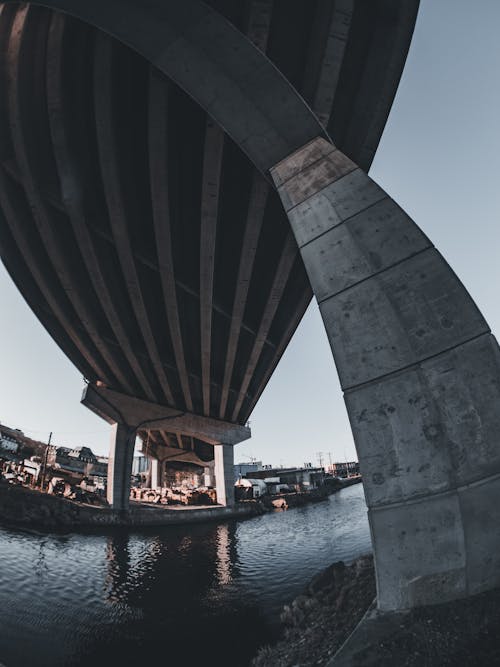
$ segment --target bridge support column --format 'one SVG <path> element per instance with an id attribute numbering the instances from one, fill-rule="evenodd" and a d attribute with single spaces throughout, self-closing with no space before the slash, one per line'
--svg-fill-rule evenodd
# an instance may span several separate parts
<path id="1" fill-rule="evenodd" d="M 161 467 L 158 459 L 154 458 L 155 457 L 150 457 L 150 485 L 151 489 L 155 489 L 161 486 L 161 482 L 160 477 Z"/>
<path id="2" fill-rule="evenodd" d="M 129 506 L 130 488 L 130 482 L 135 444 L 136 429 L 122 423 L 115 423 L 112 427 L 108 467 L 107 490 L 107 499 L 112 508 L 118 510 L 127 510 Z"/>
<path id="3" fill-rule="evenodd" d="M 217 498 L 219 504 L 227 506 L 233 506 L 235 502 L 234 493 L 234 451 L 232 445 L 222 444 L 218 445 L 214 445 L 215 469 L 215 475 Z"/>
<path id="4" fill-rule="evenodd" d="M 330 143 L 318 137 L 272 168 L 271 174 L 287 212 L 320 309 L 339 374 L 358 453 L 369 514 L 376 570 L 379 609 L 400 609 L 462 597 L 500 585 L 500 477 L 500 350 L 486 323 L 465 288 L 429 240 L 396 203 L 356 165 Z"/>

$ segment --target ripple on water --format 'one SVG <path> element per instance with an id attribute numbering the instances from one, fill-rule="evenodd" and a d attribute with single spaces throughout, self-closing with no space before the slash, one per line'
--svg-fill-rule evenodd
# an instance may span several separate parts
<path id="1" fill-rule="evenodd" d="M 221 627 L 226 628 L 225 642 L 218 657 L 219 665 L 234 664 L 234 655 L 239 654 L 242 666 L 259 644 L 269 638 L 270 623 L 275 621 L 282 606 L 300 592 L 313 575 L 336 560 L 349 560 L 372 550 L 361 484 L 330 497 L 327 501 L 293 510 L 268 514 L 248 521 L 162 529 L 130 533 L 115 530 L 106 535 L 47 535 L 0 528 L 0 661 L 9 667 L 32 666 L 127 664 L 152 659 L 158 652 L 167 659 L 189 648 L 190 664 L 206 659 L 207 651 Z M 195 624 L 196 642 L 189 631 Z"/>

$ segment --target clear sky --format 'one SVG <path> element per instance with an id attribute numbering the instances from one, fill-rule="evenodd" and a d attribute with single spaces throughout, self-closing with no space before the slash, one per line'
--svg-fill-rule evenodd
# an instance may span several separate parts
<path id="1" fill-rule="evenodd" d="M 370 174 L 407 211 L 441 251 L 471 293 L 495 333 L 500 330 L 498 287 L 500 283 L 500 44 L 498 37 L 500 6 L 499 0 L 421 0 L 418 20 L 404 74 Z M 318 453 L 323 452 L 323 461 L 357 458 L 332 357 L 316 304 L 312 304 L 251 417 L 252 439 L 236 447 L 235 458 L 245 462 L 250 456 L 274 465 L 295 465 L 307 462 L 318 463 Z M 110 427 L 79 404 L 84 381 L 37 321 L 0 264 L 0 422 L 23 430 L 28 436 L 45 441 L 52 430 L 54 444 L 73 446 L 86 444 L 99 454 L 107 454 Z"/>

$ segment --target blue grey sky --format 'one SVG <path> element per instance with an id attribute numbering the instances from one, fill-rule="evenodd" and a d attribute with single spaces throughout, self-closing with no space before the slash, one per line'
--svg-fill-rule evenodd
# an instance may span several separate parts
<path id="1" fill-rule="evenodd" d="M 500 328 L 497 287 L 500 283 L 500 127 L 500 46 L 498 40 L 500 5 L 498 0 L 421 0 L 417 24 L 402 80 L 370 174 L 406 210 L 440 250 L 473 296 L 495 334 Z M 244 461 L 253 456 L 273 465 L 293 465 L 318 461 L 318 453 L 323 452 L 323 461 L 353 459 L 356 455 L 339 383 L 316 303 L 311 305 L 251 417 L 252 439 L 236 447 L 235 459 Z M 23 430 L 28 436 L 45 441 L 52 430 L 54 443 L 69 446 L 88 444 L 96 453 L 107 454 L 110 427 L 79 404 L 84 381 L 37 321 L 0 264 L 0 422 Z"/>

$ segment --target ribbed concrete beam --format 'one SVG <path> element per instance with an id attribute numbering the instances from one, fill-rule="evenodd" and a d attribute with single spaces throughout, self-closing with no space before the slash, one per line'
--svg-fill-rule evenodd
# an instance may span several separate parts
<path id="1" fill-rule="evenodd" d="M 169 152 L 167 138 L 168 103 L 166 81 L 151 67 L 149 85 L 149 111 L 148 128 L 150 171 L 151 191 L 155 237 L 157 246 L 158 266 L 165 304 L 165 308 L 181 386 L 187 410 L 194 411 L 185 359 L 184 347 L 179 318 L 172 248 L 167 161 Z"/>
<path id="2" fill-rule="evenodd" d="M 55 12 L 51 17 L 51 22 L 47 45 L 47 94 L 48 110 L 52 142 L 62 197 L 63 209 L 69 217 L 77 243 L 86 267 L 89 280 L 102 305 L 102 311 L 105 315 L 120 347 L 143 392 L 150 400 L 154 400 L 154 393 L 132 348 L 125 325 L 116 308 L 98 258 L 90 232 L 90 227 L 85 210 L 84 177 L 82 173 L 78 155 L 73 154 L 74 149 L 70 141 L 68 124 L 73 120 L 74 109 L 67 109 L 65 97 L 64 63 L 65 41 L 68 37 L 67 30 L 68 17 Z M 128 380 L 116 374 L 126 392 L 133 393 Z M 82 72 L 76 73 L 72 71 L 72 77 L 82 76 Z"/>
<path id="3" fill-rule="evenodd" d="M 106 32 L 138 52 L 192 96 L 238 144 L 260 170 L 266 172 L 268 168 L 314 137 L 323 133 L 323 129 L 291 85 L 262 55 L 259 50 L 217 12 L 198 0 L 185 0 L 181 3 L 148 0 L 146 12 L 144 3 L 131 0 L 107 0 L 105 4 L 100 0 L 44 0 L 40 4 L 72 15 Z M 280 112 L 282 119 L 279 127 L 275 125 L 276 99 L 280 99 Z"/>
<path id="4" fill-rule="evenodd" d="M 257 336 L 253 345 L 246 368 L 243 380 L 235 406 L 232 417 L 232 421 L 238 421 L 240 411 L 264 345 L 266 340 L 287 281 L 290 275 L 291 270 L 298 253 L 296 242 L 292 235 L 288 235 L 285 241 L 280 260 L 277 267 L 275 275 L 268 297 Z"/>
<path id="5" fill-rule="evenodd" d="M 99 154 L 110 223 L 123 274 L 123 279 L 128 291 L 138 325 L 141 332 L 158 381 L 167 403 L 173 405 L 174 401 L 170 385 L 160 358 L 135 263 L 127 223 L 129 212 L 125 200 L 124 184 L 120 174 L 120 166 L 116 141 L 116 131 L 114 115 L 113 84 L 113 42 L 106 35 L 98 34 L 96 38 L 94 69 L 95 93 L 95 112 Z"/>
<path id="6" fill-rule="evenodd" d="M 40 195 L 35 163 L 36 153 L 33 145 L 31 128 L 32 118 L 32 104 L 29 100 L 31 91 L 25 89 L 29 79 L 27 72 L 31 70 L 33 64 L 29 57 L 32 45 L 30 38 L 32 34 L 30 28 L 37 19 L 32 8 L 26 6 L 16 14 L 9 37 L 7 49 L 7 61 L 9 65 L 7 72 L 8 83 L 6 87 L 7 93 L 8 114 L 15 157 L 22 177 L 26 198 L 33 215 L 33 219 L 49 259 L 60 282 L 63 291 L 74 308 L 76 316 L 82 325 L 102 359 L 102 364 L 96 358 L 93 364 L 103 380 L 111 384 L 116 384 L 115 378 L 127 383 L 120 369 L 99 336 L 98 326 L 91 311 L 80 294 L 78 280 L 62 247 L 60 238 L 54 230 L 51 218 Z M 17 217 L 15 210 L 9 211 L 12 205 L 5 200 L 4 211 L 15 227 L 20 224 L 11 217 Z M 25 230 L 19 231 L 12 229 L 19 241 L 21 236 L 26 234 Z M 31 249 L 28 256 L 32 256 L 38 267 L 40 262 L 35 258 Z M 39 275 L 45 272 L 40 266 L 38 270 Z M 51 291 L 48 286 L 44 289 L 47 295 Z M 22 244 L 26 248 L 27 244 L 24 238 Z M 42 277 L 42 285 L 46 282 Z"/>
<path id="7" fill-rule="evenodd" d="M 326 127 L 332 113 L 334 98 L 340 75 L 350 29 L 354 5 L 354 0 L 321 0 L 317 3 L 314 27 L 314 42 L 306 68 L 303 87 L 303 94 L 305 98 L 311 100 L 311 107 L 322 124 Z M 325 17 L 330 13 L 329 20 L 325 21 Z"/>
<path id="8" fill-rule="evenodd" d="M 212 121 L 208 120 L 206 126 L 201 195 L 200 263 L 200 329 L 203 412 L 207 417 L 210 413 L 211 356 L 212 350 L 212 317 L 216 238 L 217 229 L 218 207 L 224 140 L 224 132 Z"/>
<path id="9" fill-rule="evenodd" d="M 249 290 L 256 252 L 269 192 L 269 185 L 260 175 L 256 173 L 253 181 L 249 207 L 239 267 L 230 327 L 220 405 L 220 417 L 224 418 L 226 414 L 227 404 L 239 338 Z"/>
<path id="10" fill-rule="evenodd" d="M 312 298 L 312 291 L 309 283 L 298 297 L 295 310 L 295 314 L 283 335 L 281 344 L 277 347 L 275 352 L 260 383 L 257 387 L 255 392 L 248 406 L 247 413 L 251 414 L 285 351 L 287 346 L 299 324 L 301 319 L 305 312 Z"/>
<path id="11" fill-rule="evenodd" d="M 379 608 L 387 610 L 437 602 L 473 594 L 500 584 L 500 533 L 492 528 L 500 521 L 500 510 L 491 500 L 500 490 L 499 414 L 495 407 L 500 400 L 500 351 L 483 317 L 460 281 L 418 227 L 384 191 L 334 146 L 319 138 L 277 165 L 271 172 L 294 231 L 320 309 L 340 377 L 358 453 L 369 514 L 375 557 Z"/>

